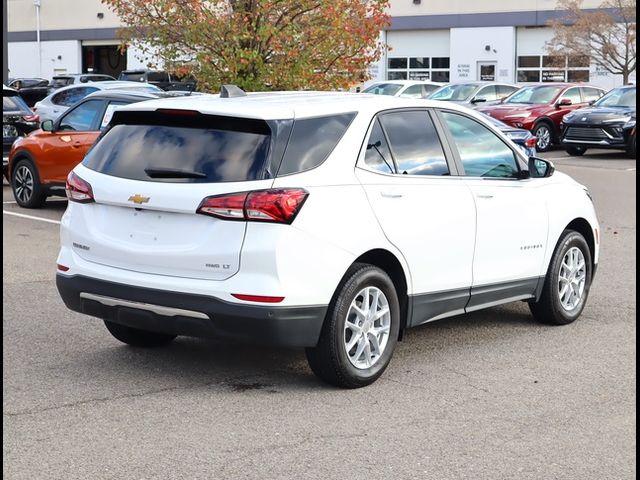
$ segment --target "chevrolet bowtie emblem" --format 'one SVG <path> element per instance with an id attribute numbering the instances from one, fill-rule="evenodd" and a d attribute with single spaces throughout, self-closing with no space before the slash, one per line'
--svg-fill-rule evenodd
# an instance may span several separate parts
<path id="1" fill-rule="evenodd" d="M 128 200 L 133 202 L 137 204 L 141 204 L 149 202 L 150 198 L 151 197 L 146 197 L 139 194 L 136 194 L 129 197 Z"/>

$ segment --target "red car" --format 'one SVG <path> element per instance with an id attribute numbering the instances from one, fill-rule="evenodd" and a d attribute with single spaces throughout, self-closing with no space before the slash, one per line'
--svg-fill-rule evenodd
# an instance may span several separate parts
<path id="1" fill-rule="evenodd" d="M 497 105 L 478 108 L 478 110 L 494 118 L 502 121 L 514 127 L 528 129 L 537 139 L 536 147 L 538 151 L 548 151 L 554 144 L 558 143 L 561 130 L 560 124 L 563 117 L 571 111 L 590 105 L 604 95 L 605 91 L 599 87 L 566 83 L 544 83 L 524 86 Z"/>

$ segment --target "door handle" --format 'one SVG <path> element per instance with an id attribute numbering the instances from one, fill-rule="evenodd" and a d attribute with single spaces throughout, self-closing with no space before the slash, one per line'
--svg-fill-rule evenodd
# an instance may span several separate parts
<path id="1" fill-rule="evenodd" d="M 77 148 L 81 147 L 82 143 L 80 141 L 76 141 L 73 143 L 73 147 L 76 148 Z"/>
<path id="2" fill-rule="evenodd" d="M 493 195 L 487 195 L 484 194 L 480 195 L 476 195 L 477 198 L 484 199 L 492 199 L 493 197 Z"/>
<path id="3" fill-rule="evenodd" d="M 397 193 L 395 193 L 381 192 L 381 196 L 385 198 L 400 198 L 404 195 Z"/>

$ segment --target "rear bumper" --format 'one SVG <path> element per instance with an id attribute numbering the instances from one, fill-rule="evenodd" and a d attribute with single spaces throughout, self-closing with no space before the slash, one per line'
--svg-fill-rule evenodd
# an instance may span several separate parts
<path id="1" fill-rule="evenodd" d="M 211 338 L 219 338 L 268 345 L 290 347 L 312 347 L 317 344 L 327 309 L 327 305 L 294 307 L 261 306 L 229 303 L 213 297 L 152 289 L 110 282 L 78 275 L 72 276 L 56 274 L 56 282 L 59 293 L 68 308 L 75 311 L 139 329 L 172 334 Z"/>

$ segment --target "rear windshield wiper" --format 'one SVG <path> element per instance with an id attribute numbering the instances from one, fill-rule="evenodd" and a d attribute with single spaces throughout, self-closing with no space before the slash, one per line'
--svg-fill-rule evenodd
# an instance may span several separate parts
<path id="1" fill-rule="evenodd" d="M 195 171 L 187 171 L 178 169 L 162 168 L 147 168 L 143 171 L 151 178 L 205 178 L 208 176 L 204 173 Z"/>

